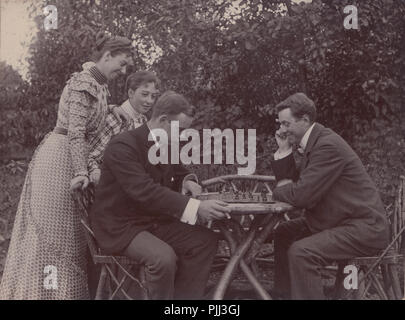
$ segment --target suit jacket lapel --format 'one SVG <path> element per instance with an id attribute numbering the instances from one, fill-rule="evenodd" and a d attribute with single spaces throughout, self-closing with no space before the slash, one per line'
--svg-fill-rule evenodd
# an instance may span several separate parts
<path id="1" fill-rule="evenodd" d="M 305 149 L 304 152 L 303 158 L 300 165 L 300 172 L 304 169 L 305 169 L 308 163 L 308 160 L 310 153 L 319 137 L 321 133 L 321 132 L 324 128 L 324 126 L 318 123 L 315 123 L 315 125 L 310 135 Z"/>

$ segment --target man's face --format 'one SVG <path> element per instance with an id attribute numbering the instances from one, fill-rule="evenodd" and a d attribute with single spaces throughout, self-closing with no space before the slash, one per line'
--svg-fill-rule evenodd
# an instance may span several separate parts
<path id="1" fill-rule="evenodd" d="M 285 134 L 291 144 L 299 144 L 301 140 L 308 128 L 308 120 L 305 118 L 298 119 L 293 116 L 290 108 L 281 110 L 278 114 L 278 120 L 280 124 L 280 131 L 281 135 Z"/>
<path id="2" fill-rule="evenodd" d="M 149 82 L 138 87 L 135 91 L 131 89 L 128 90 L 128 94 L 130 103 L 133 108 L 138 112 L 142 114 L 145 114 L 149 112 L 154 104 L 158 94 L 158 91 L 155 86 L 155 82 Z"/>

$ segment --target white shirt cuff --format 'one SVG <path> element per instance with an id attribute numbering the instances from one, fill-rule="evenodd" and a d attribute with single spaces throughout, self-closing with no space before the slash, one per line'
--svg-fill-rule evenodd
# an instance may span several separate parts
<path id="1" fill-rule="evenodd" d="M 200 200 L 190 198 L 186 207 L 180 220 L 181 222 L 193 225 L 195 225 L 195 224 L 197 220 L 197 213 L 199 208 L 200 202 Z"/>
<path id="2" fill-rule="evenodd" d="M 291 148 L 286 151 L 282 152 L 279 151 L 279 148 L 274 154 L 274 160 L 279 160 L 286 157 L 292 153 L 292 148 Z"/>

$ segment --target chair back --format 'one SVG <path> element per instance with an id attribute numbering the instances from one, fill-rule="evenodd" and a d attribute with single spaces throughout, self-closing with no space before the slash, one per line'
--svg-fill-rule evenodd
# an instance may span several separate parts
<path id="1" fill-rule="evenodd" d="M 92 204 L 94 200 L 94 194 L 95 192 L 94 187 L 89 185 L 85 190 L 76 191 L 72 194 L 78 206 L 80 218 L 81 223 L 84 229 L 86 240 L 94 263 L 96 264 L 95 256 L 100 254 L 100 250 L 98 246 L 93 232 L 90 226 L 90 222 L 89 215 Z"/>
<path id="2" fill-rule="evenodd" d="M 200 183 L 202 187 L 204 192 L 208 192 L 208 189 L 214 189 L 210 191 L 229 191 L 232 189 L 235 193 L 235 191 L 248 192 L 260 192 L 264 191 L 272 196 L 272 190 L 276 182 L 275 176 L 257 175 L 234 175 L 228 175 L 220 176 L 205 180 Z"/>
<path id="3" fill-rule="evenodd" d="M 405 238 L 403 235 L 403 229 L 405 225 L 405 176 L 401 175 L 397 192 L 395 200 L 394 209 L 391 227 L 392 239 L 396 238 L 398 235 L 398 240 L 395 242 L 394 247 L 395 251 L 400 253 L 405 254 Z"/>

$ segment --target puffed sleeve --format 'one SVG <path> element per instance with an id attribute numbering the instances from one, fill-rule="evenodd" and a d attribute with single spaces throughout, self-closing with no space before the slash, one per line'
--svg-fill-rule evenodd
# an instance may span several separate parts
<path id="1" fill-rule="evenodd" d="M 70 93 L 68 100 L 69 108 L 69 115 L 68 138 L 73 167 L 75 176 L 80 175 L 88 175 L 87 166 L 87 161 L 89 150 L 88 142 L 86 140 L 86 128 L 88 117 L 89 117 L 92 100 L 91 96 L 86 92 L 81 92 L 73 90 Z"/>
<path id="2" fill-rule="evenodd" d="M 93 106 L 97 99 L 97 89 L 90 78 L 89 79 L 86 75 L 80 74 L 72 78 L 69 84 L 70 91 L 67 100 L 69 111 L 69 115 L 68 138 L 74 173 L 75 176 L 80 175 L 88 175 L 87 164 L 89 149 L 89 145 L 86 138 L 88 118 L 90 117 Z"/>

